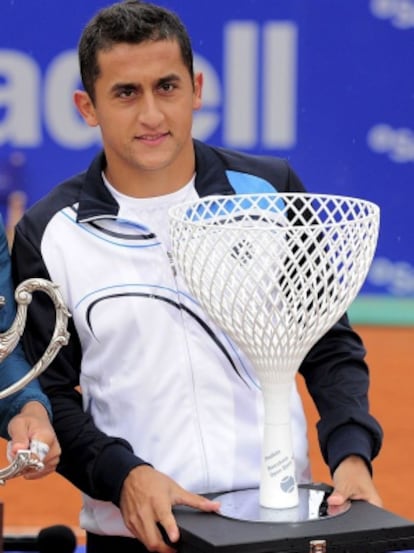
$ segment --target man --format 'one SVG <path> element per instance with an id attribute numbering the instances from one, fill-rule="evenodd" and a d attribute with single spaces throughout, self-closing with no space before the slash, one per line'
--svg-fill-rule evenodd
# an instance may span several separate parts
<path id="1" fill-rule="evenodd" d="M 196 494 L 257 486 L 259 482 L 261 410 L 261 394 L 247 359 L 205 315 L 171 265 L 167 211 L 172 205 L 205 195 L 269 191 L 304 191 L 303 185 L 284 160 L 253 157 L 212 147 L 194 140 L 191 135 L 193 111 L 201 107 L 203 75 L 194 73 L 192 51 L 187 33 L 177 16 L 155 5 L 128 0 L 101 10 L 84 29 L 79 46 L 80 67 L 84 90 L 74 93 L 75 104 L 88 125 L 100 128 L 104 148 L 86 171 L 60 185 L 26 213 L 16 230 L 14 257 L 15 276 L 20 280 L 36 274 L 57 282 L 72 313 L 70 341 L 41 380 L 53 406 L 55 428 L 63 450 L 59 471 L 85 493 L 80 523 L 87 531 L 87 553 L 103 553 L 114 550 L 171 552 L 180 535 L 171 509 L 179 503 L 207 511 L 217 510 L 219 505 Z M 379 451 L 382 431 L 367 409 L 368 372 L 364 360 L 364 348 L 344 317 L 316 346 L 300 368 L 320 412 L 319 435 L 323 454 L 332 471 L 335 488 L 329 502 L 339 504 L 351 497 L 381 503 L 370 476 L 371 460 Z M 309 479 L 305 418 L 296 389 L 292 397 L 292 419 L 297 477 L 300 482 Z M 32 305 L 26 341 L 27 352 L 32 359 L 44 345 L 52 319 L 50 310 L 38 301 Z"/>
<path id="2" fill-rule="evenodd" d="M 26 479 L 33 479 L 42 477 L 54 471 L 58 463 L 60 455 L 60 447 L 50 421 L 51 410 L 49 400 L 42 391 L 37 381 L 33 381 L 20 391 L 0 400 L 0 435 L 4 438 L 9 439 L 8 452 L 11 461 L 19 449 L 29 449 L 44 463 L 44 468 L 39 471 L 30 471 L 25 474 Z M 3 298 L 3 304 L 0 308 L 0 333 L 8 330 L 12 324 L 15 316 L 15 309 L 8 243 L 3 223 L 0 217 L 0 294 Z M 22 350 L 20 343 L 0 364 L 0 390 L 4 390 L 24 376 L 30 369 Z"/>

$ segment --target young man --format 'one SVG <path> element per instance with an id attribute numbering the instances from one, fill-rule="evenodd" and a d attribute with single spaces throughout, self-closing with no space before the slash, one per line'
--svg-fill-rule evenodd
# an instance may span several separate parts
<path id="1" fill-rule="evenodd" d="M 32 381 L 20 391 L 0 400 L 0 435 L 4 438 L 9 439 L 9 455 L 13 459 L 19 449 L 30 449 L 44 462 L 44 469 L 29 472 L 24 476 L 29 479 L 40 478 L 54 471 L 58 463 L 60 455 L 60 448 L 49 417 L 51 410 L 49 400 L 42 391 L 37 381 Z M 0 216 L 0 294 L 3 298 L 4 303 L 0 307 L 0 333 L 8 330 L 14 321 L 15 313 L 14 293 L 11 276 L 11 267 L 6 233 Z M 0 390 L 4 390 L 24 376 L 30 369 L 23 352 L 20 343 L 0 364 Z"/>
<path id="2" fill-rule="evenodd" d="M 80 523 L 87 531 L 88 553 L 104 553 L 112 550 L 173 552 L 173 548 L 162 540 L 162 528 L 174 544 L 180 536 L 171 508 L 179 503 L 212 512 L 219 506 L 195 494 L 259 486 L 261 397 L 248 361 L 192 299 L 180 276 L 173 272 L 170 261 L 167 211 L 177 203 L 207 195 L 268 191 L 304 191 L 299 179 L 284 160 L 253 157 L 209 146 L 191 138 L 193 112 L 201 107 L 203 75 L 194 74 L 192 52 L 188 34 L 177 16 L 155 5 L 129 0 L 101 10 L 85 28 L 78 47 L 84 90 L 74 93 L 75 104 L 88 125 L 101 128 L 104 151 L 93 160 L 87 171 L 61 184 L 24 215 L 16 230 L 14 253 L 15 277 L 20 280 L 37 274 L 58 283 L 71 313 L 70 341 L 41 380 L 53 406 L 55 428 L 63 450 L 59 471 L 85 493 Z M 370 463 L 381 447 L 381 429 L 367 410 L 368 369 L 364 361 L 364 347 L 344 316 L 316 346 L 300 368 L 321 416 L 318 429 L 323 454 L 332 471 L 335 490 L 329 501 L 337 505 L 352 497 L 381 504 L 371 478 Z M 299 483 L 309 479 L 305 418 L 296 389 L 291 400 L 295 461 Z M 53 320 L 48 308 L 37 301 L 32 306 L 26 341 L 27 353 L 33 358 L 39 354 Z"/>

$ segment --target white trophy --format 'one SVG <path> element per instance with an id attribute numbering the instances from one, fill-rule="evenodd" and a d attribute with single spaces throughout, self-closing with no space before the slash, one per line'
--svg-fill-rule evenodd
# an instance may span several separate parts
<path id="1" fill-rule="evenodd" d="M 22 282 L 15 290 L 15 297 L 17 304 L 17 310 L 15 318 L 9 329 L 0 334 L 0 363 L 15 349 L 23 334 L 25 327 L 28 307 L 32 300 L 32 294 L 36 291 L 44 292 L 53 303 L 56 315 L 54 330 L 48 345 L 42 356 L 26 375 L 0 392 L 0 400 L 20 390 L 47 369 L 62 347 L 68 343 L 69 335 L 67 324 L 70 315 L 57 286 L 48 280 L 39 278 L 31 278 Z M 20 450 L 13 461 L 8 467 L 0 470 L 0 484 L 4 484 L 6 480 L 20 475 L 29 470 L 39 470 L 43 468 L 42 463 L 28 450 Z M 4 304 L 4 298 L 0 295 L 0 310 Z"/>
<path id="2" fill-rule="evenodd" d="M 220 496 L 222 514 L 239 518 L 275 521 L 291 521 L 308 519 L 312 498 L 307 494 L 304 515 L 295 473 L 290 424 L 290 399 L 296 373 L 309 350 L 343 315 L 358 293 L 368 273 L 376 247 L 379 227 L 379 207 L 370 202 L 352 197 L 298 193 L 275 193 L 226 196 L 213 196 L 172 207 L 169 213 L 173 257 L 191 292 L 210 316 L 243 350 L 255 369 L 264 399 L 264 426 L 260 483 L 259 490 L 232 492 Z M 252 502 L 257 504 L 260 514 L 240 516 L 241 511 Z"/>

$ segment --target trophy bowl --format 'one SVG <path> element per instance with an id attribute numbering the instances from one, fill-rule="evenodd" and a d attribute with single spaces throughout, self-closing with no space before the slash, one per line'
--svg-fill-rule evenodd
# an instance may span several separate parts
<path id="1" fill-rule="evenodd" d="M 307 502 L 310 494 L 301 492 L 296 481 L 290 422 L 290 397 L 296 374 L 304 358 L 315 343 L 340 319 L 357 295 L 366 277 L 374 256 L 379 230 L 379 209 L 377 205 L 361 199 L 336 195 L 276 192 L 268 194 L 212 196 L 172 207 L 169 212 L 173 258 L 190 291 L 207 313 L 245 353 L 255 369 L 263 395 L 264 409 L 264 426 L 259 493 L 251 491 L 266 520 L 272 518 L 267 511 L 273 511 L 273 520 L 297 520 L 293 512 L 303 519 L 300 496 Z M 220 496 L 222 514 L 240 518 L 240 504 L 233 494 L 243 494 L 243 503 L 246 499 L 245 490 Z"/>

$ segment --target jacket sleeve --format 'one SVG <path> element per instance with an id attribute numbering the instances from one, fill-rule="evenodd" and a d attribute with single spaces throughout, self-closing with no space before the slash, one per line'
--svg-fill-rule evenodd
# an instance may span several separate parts
<path id="1" fill-rule="evenodd" d="M 0 333 L 6 332 L 11 326 L 16 314 L 13 283 L 12 284 L 10 259 L 5 229 L 0 218 L 0 294 L 3 298 L 4 303 L 0 308 Z M 7 428 L 8 424 L 12 417 L 19 413 L 26 403 L 30 401 L 37 401 L 45 407 L 51 418 L 51 408 L 47 396 L 42 392 L 38 381 L 34 380 L 28 384 L 21 390 L 0 400 L 0 434 L 4 439 L 9 439 Z M 0 364 L 0 390 L 3 391 L 26 375 L 30 367 L 23 353 L 22 345 L 18 343 L 16 347 Z"/>
<path id="2" fill-rule="evenodd" d="M 307 387 L 319 413 L 320 419 L 317 425 L 318 435 L 322 454 L 332 473 L 343 459 L 351 455 L 357 455 L 363 458 L 371 470 L 371 461 L 379 452 L 382 442 L 382 430 L 375 418 L 370 415 L 368 398 L 369 372 L 365 360 L 365 349 L 359 336 L 350 325 L 346 314 L 317 343 L 307 355 L 299 371 L 304 376 Z"/>
<path id="3" fill-rule="evenodd" d="M 350 325 L 348 318 L 345 314 L 317 343 L 308 354 L 299 371 L 304 377 L 308 389 L 320 416 L 317 428 L 321 452 L 332 473 L 343 459 L 351 455 L 357 455 L 363 458 L 371 470 L 371 460 L 377 456 L 382 444 L 383 433 L 379 423 L 370 415 L 368 398 L 369 384 L 369 370 L 365 360 L 366 351 L 360 337 Z M 305 189 L 296 173 L 289 167 L 286 190 L 304 193 Z"/>
<path id="4" fill-rule="evenodd" d="M 130 470 L 144 462 L 133 454 L 130 444 L 125 440 L 115 437 L 107 436 L 96 427 L 90 414 L 83 410 L 79 379 L 82 352 L 80 342 L 74 325 L 70 318 L 68 326 L 70 334 L 69 343 L 61 349 L 53 362 L 40 377 L 40 382 L 52 405 L 54 427 L 62 450 L 61 460 L 57 470 L 74 485 L 85 493 L 96 499 L 111 501 L 118 506 L 123 482 Z M 52 335 L 55 321 L 55 313 L 53 304 L 45 294 L 34 294 L 28 312 L 27 322 L 23 342 L 27 357 L 32 363 L 42 355 Z M 32 243 L 24 231 L 25 217 L 16 228 L 12 256 L 14 276 L 17 282 L 33 276 L 50 279 L 39 249 Z"/>

